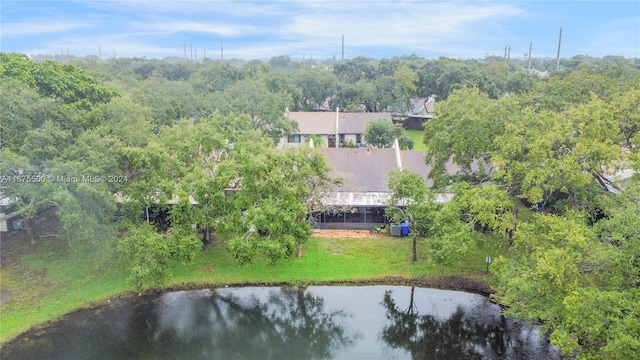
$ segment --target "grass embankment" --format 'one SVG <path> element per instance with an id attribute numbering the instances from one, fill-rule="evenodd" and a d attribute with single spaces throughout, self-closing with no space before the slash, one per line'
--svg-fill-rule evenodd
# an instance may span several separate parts
<path id="1" fill-rule="evenodd" d="M 481 249 L 469 255 L 460 268 L 447 268 L 430 263 L 423 254 L 415 265 L 411 263 L 411 238 L 379 238 L 349 239 L 312 238 L 305 244 L 303 257 L 272 266 L 260 262 L 249 265 L 237 265 L 222 245 L 212 246 L 204 251 L 198 253 L 194 261 L 187 264 L 177 263 L 171 264 L 171 275 L 162 288 L 190 288 L 245 284 L 304 284 L 385 282 L 389 278 L 396 280 L 439 278 L 440 282 L 418 282 L 427 285 L 450 286 L 442 277 L 455 276 L 485 281 L 485 255 L 497 256 L 496 250 Z M 2 250 L 10 252 L 4 254 L 1 271 L 3 304 L 0 308 L 0 342 L 7 341 L 35 325 L 41 324 L 79 308 L 84 308 L 121 294 L 135 294 L 134 289 L 127 284 L 127 263 L 112 257 L 98 262 L 80 254 L 73 257 L 55 239 L 45 240 L 34 247 L 27 241 L 3 241 Z"/>

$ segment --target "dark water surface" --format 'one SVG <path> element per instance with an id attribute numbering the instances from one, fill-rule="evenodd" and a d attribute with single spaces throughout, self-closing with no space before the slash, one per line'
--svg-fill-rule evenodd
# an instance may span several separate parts
<path id="1" fill-rule="evenodd" d="M 331 359 L 558 359 L 558 352 L 544 339 L 539 336 L 535 326 L 502 317 L 500 308 L 481 295 L 462 292 L 400 286 L 320 286 L 306 288 L 252 287 L 170 292 L 161 295 L 115 300 L 103 307 L 76 312 L 42 330 L 26 333 L 2 348 L 1 359 Z"/>

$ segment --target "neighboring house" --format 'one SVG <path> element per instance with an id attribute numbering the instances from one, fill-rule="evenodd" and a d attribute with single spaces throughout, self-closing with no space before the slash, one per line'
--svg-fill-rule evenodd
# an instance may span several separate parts
<path id="1" fill-rule="evenodd" d="M 429 120 L 435 118 L 434 108 L 435 104 L 435 95 L 431 95 L 431 96 L 427 98 L 411 99 L 412 108 L 403 123 L 403 127 L 407 129 L 424 130 L 424 123 Z"/>
<path id="2" fill-rule="evenodd" d="M 544 78 L 549 77 L 550 75 L 549 71 L 541 71 L 534 68 L 533 68 L 529 70 L 529 74 L 532 75 L 539 76 L 537 77 Z"/>
<path id="3" fill-rule="evenodd" d="M 392 193 L 388 186 L 388 173 L 392 170 L 400 168 L 414 172 L 422 176 L 427 186 L 432 187 L 433 181 L 428 177 L 432 167 L 424 162 L 426 151 L 400 150 L 395 146 L 391 148 L 365 148 L 343 149 L 327 148 L 315 149 L 325 157 L 328 163 L 333 169 L 331 175 L 343 179 L 343 184 L 327 194 L 323 201 L 325 212 L 314 214 L 314 227 L 319 228 L 348 229 L 371 229 L 377 224 L 382 224 L 388 222 L 385 216 L 385 209 Z M 453 193 L 443 193 L 437 195 L 436 202 L 447 202 L 453 197 Z M 446 167 L 449 174 L 454 175 L 459 171 L 459 167 L 449 162 Z"/>
<path id="4" fill-rule="evenodd" d="M 17 230 L 21 230 L 23 227 L 23 219 L 13 207 L 11 204 L 11 201 L 9 197 L 2 197 L 0 200 L 0 232 L 5 232 Z"/>
<path id="5" fill-rule="evenodd" d="M 365 129 L 368 123 L 375 120 L 382 119 L 391 122 L 391 113 L 335 112 L 287 112 L 285 115 L 288 119 L 296 121 L 298 125 L 298 131 L 281 140 L 279 144 L 279 148 L 302 146 L 300 145 L 309 146 L 309 135 L 315 135 L 322 139 L 321 144 L 313 144 L 317 147 L 327 147 L 331 148 L 342 147 L 357 147 L 365 145 L 364 138 Z"/>

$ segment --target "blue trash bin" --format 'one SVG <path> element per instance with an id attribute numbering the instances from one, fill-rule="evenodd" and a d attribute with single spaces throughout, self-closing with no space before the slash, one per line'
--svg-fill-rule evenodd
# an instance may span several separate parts
<path id="1" fill-rule="evenodd" d="M 405 222 L 401 223 L 401 235 L 404 236 L 408 236 L 409 234 L 409 223 Z"/>

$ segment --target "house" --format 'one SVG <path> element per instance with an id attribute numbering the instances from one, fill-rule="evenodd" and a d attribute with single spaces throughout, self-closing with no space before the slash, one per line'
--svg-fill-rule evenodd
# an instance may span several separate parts
<path id="1" fill-rule="evenodd" d="M 432 187 L 433 181 L 428 177 L 432 167 L 424 162 L 426 151 L 400 150 L 395 144 L 393 148 L 320 148 L 315 150 L 326 158 L 327 162 L 332 168 L 332 176 L 342 178 L 343 184 L 324 196 L 323 203 L 325 210 L 321 213 L 312 214 L 314 228 L 329 229 L 370 229 L 377 224 L 382 224 L 389 221 L 385 216 L 385 209 L 392 194 L 388 186 L 388 173 L 395 169 L 406 169 L 422 176 L 427 186 Z M 444 203 L 450 201 L 453 196 L 452 192 L 437 194 L 436 202 Z M 447 172 L 453 176 L 461 169 L 451 162 L 446 165 Z"/>
<path id="2" fill-rule="evenodd" d="M 435 104 L 435 94 L 427 98 L 410 99 L 412 107 L 403 123 L 403 127 L 407 129 L 420 130 L 424 130 L 424 123 L 429 120 L 435 118 L 434 108 Z"/>
<path id="3" fill-rule="evenodd" d="M 11 198 L 7 197 L 0 197 L 0 232 L 8 232 L 16 230 L 23 230 L 23 218 L 15 208 L 12 204 Z"/>
<path id="4" fill-rule="evenodd" d="M 319 143 L 315 141 L 315 147 L 333 148 L 340 147 L 357 147 L 365 145 L 364 140 L 364 134 L 368 123 L 380 119 L 391 122 L 391 113 L 337 112 L 286 112 L 285 115 L 288 119 L 293 120 L 298 123 L 298 131 L 281 140 L 278 146 L 282 148 L 300 146 L 308 146 L 310 135 L 314 135 L 321 139 Z"/>

